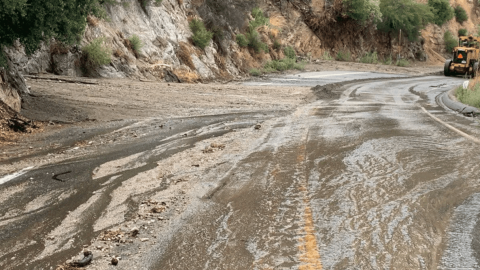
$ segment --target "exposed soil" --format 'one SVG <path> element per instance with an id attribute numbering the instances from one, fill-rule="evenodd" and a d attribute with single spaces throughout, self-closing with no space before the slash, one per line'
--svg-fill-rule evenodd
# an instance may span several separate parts
<path id="1" fill-rule="evenodd" d="M 163 117 L 167 118 L 197 115 L 216 114 L 224 112 L 281 109 L 291 109 L 293 104 L 298 104 L 314 97 L 307 87 L 292 87 L 282 88 L 262 86 L 243 86 L 240 81 L 230 83 L 192 84 L 162 83 L 154 81 L 137 81 L 126 79 L 107 79 L 99 80 L 84 78 L 71 78 L 63 76 L 48 76 L 27 78 L 27 82 L 32 88 L 32 95 L 23 98 L 21 115 L 27 119 L 38 121 L 36 126 L 44 126 L 44 122 L 51 128 L 55 124 L 65 124 L 97 122 L 155 117 Z M 312 63 L 306 65 L 305 71 L 331 71 L 336 70 L 369 71 L 396 74 L 400 73 L 409 75 L 438 74 L 442 72 L 442 66 L 430 66 L 420 62 L 414 63 L 409 67 L 402 67 L 378 64 L 369 64 L 321 60 L 317 60 Z M 14 112 L 3 108 L 0 114 L 0 145 L 11 144 L 18 140 L 22 135 L 43 130 L 30 128 L 27 133 L 21 133 L 13 132 L 8 126 L 5 120 L 15 116 Z M 335 98 L 329 91 L 314 91 L 318 98 Z M 289 73 L 296 73 L 299 71 L 289 71 Z"/>

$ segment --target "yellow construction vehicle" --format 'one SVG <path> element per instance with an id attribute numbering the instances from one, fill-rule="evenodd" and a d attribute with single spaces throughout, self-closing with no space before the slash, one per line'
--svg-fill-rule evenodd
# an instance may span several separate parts
<path id="1" fill-rule="evenodd" d="M 453 49 L 453 60 L 451 59 L 446 60 L 444 68 L 444 76 L 465 75 L 470 75 L 474 78 L 476 76 L 479 68 L 480 46 L 480 37 L 474 37 L 471 35 L 469 36 L 463 36 L 459 37 L 459 46 Z"/>

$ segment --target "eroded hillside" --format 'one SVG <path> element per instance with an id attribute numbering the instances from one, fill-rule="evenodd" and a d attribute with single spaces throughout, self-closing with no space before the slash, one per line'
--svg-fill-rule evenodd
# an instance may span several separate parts
<path id="1" fill-rule="evenodd" d="M 330 59 L 342 52 L 348 52 L 350 61 L 357 61 L 366 53 L 376 52 L 380 59 L 399 58 L 441 65 L 448 55 L 443 38 L 447 30 L 456 35 L 459 29 L 464 28 L 471 34 L 477 34 L 480 10 L 477 1 L 450 0 L 451 7 L 461 6 L 467 11 L 468 20 L 460 24 L 454 17 L 442 26 L 430 24 L 421 32 L 421 37 L 416 41 L 411 41 L 404 36 L 378 30 L 371 20 L 361 23 L 346 16 L 343 1 L 313 0 L 309 1 L 293 0 L 242 1 L 238 0 L 184 0 L 138 1 L 121 0 L 113 4 L 105 5 L 106 17 L 102 19 L 88 15 L 86 29 L 79 45 L 67 46 L 53 40 L 44 42 L 36 52 L 27 57 L 24 46 L 17 41 L 13 46 L 5 48 L 11 69 L 2 73 L 3 88 L 0 99 L 16 111 L 20 111 L 20 95 L 28 93 L 28 89 L 21 77 L 15 75 L 17 70 L 24 75 L 51 73 L 68 76 L 89 76 L 113 78 L 131 78 L 172 82 L 191 82 L 235 79 L 247 74 L 253 68 L 261 68 L 267 61 L 284 59 L 284 48 L 290 45 L 303 60 Z M 91 65 L 85 57 L 85 47 L 99 40 L 110 55 L 107 64 Z M 213 37 L 203 50 L 192 41 L 193 34 L 190 25 L 192 21 L 202 22 Z M 256 24 L 254 31 L 250 30 L 254 18 L 252 11 L 258 6 L 267 20 L 264 24 Z M 237 40 L 238 35 L 249 35 L 252 31 L 255 35 L 252 40 L 261 46 L 240 46 Z M 142 46 L 140 50 L 131 42 L 136 37 Z M 379 5 L 379 1 L 370 1 L 374 7 Z M 417 2 L 427 3 L 427 0 L 421 0 Z M 370 17 L 378 16 L 373 13 Z"/>

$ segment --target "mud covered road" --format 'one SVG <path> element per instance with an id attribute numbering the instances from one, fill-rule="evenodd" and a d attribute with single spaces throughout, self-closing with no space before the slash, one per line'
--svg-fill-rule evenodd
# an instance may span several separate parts
<path id="1" fill-rule="evenodd" d="M 92 250 L 95 259 L 86 269 L 478 269 L 480 262 L 480 170 L 478 140 L 480 133 L 478 120 L 458 115 L 436 103 L 438 95 L 461 83 L 461 79 L 436 76 L 412 77 L 342 71 L 298 74 L 249 83 L 253 87 L 271 87 L 241 94 L 248 106 L 199 116 L 133 119 L 72 127 L 43 135 L 33 143 L 51 145 L 33 153 L 19 151 L 23 144 L 4 150 L 12 155 L 1 160 L 5 170 L 11 170 L 0 178 L 0 266 L 4 269 L 53 269 L 73 256 L 80 260 L 82 248 Z M 343 81 L 349 79 L 373 79 L 317 88 L 312 94 L 307 86 Z M 110 264 L 112 256 L 120 257 L 117 267 Z M 22 155 L 13 155 L 10 149 L 17 149 Z M 278 95 L 274 98 L 267 98 L 274 90 Z M 259 96 L 255 91 L 267 91 Z"/>

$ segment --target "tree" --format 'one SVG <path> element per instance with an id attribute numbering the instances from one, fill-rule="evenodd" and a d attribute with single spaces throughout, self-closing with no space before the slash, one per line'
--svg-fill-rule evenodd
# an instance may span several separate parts
<path id="1" fill-rule="evenodd" d="M 431 7 L 434 14 L 434 23 L 440 26 L 444 24 L 446 22 L 452 19 L 455 15 L 454 10 L 450 5 L 449 1 L 447 0 L 429 0 L 427 4 Z"/>
<path id="2" fill-rule="evenodd" d="M 38 47 L 41 42 L 54 38 L 67 44 L 72 44 L 79 41 L 86 26 L 86 18 L 88 14 L 100 15 L 102 11 L 101 4 L 107 1 L 102 0 L 4 0 L 0 0 L 0 49 L 4 46 L 11 46 L 17 39 L 25 46 L 27 54 L 33 53 Z"/>
<path id="3" fill-rule="evenodd" d="M 378 22 L 381 17 L 380 10 L 379 12 L 378 4 L 370 0 L 343 0 L 343 6 L 346 12 L 347 16 L 361 23 L 365 23 L 366 21 L 371 20 L 375 23 Z"/>
<path id="4" fill-rule="evenodd" d="M 426 25 L 434 20 L 434 15 L 428 5 L 417 3 L 412 0 L 380 0 L 380 10 L 383 15 L 383 21 L 379 25 L 379 29 L 388 32 L 397 32 L 401 30 L 407 35 L 408 39 L 412 41 L 418 39 L 419 31 L 425 27 Z"/>
<path id="5" fill-rule="evenodd" d="M 456 20 L 461 24 L 466 21 L 468 20 L 468 15 L 465 10 L 460 6 L 458 6 L 454 9 Z"/>

